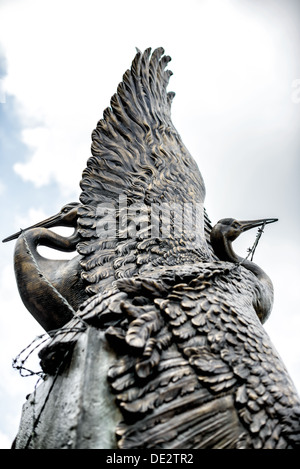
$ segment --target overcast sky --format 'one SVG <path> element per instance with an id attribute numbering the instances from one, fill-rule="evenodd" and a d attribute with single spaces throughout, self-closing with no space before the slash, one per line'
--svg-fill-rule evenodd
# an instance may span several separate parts
<path id="1" fill-rule="evenodd" d="M 300 1 L 294 0 L 155 0 L 149 2 L 138 0 L 74 0 L 0 0 L 0 158 L 1 238 L 57 212 L 65 203 L 78 200 L 81 175 L 90 154 L 91 133 L 135 55 L 135 49 L 163 46 L 172 59 L 169 67 L 174 73 L 168 89 L 176 92 L 172 110 L 173 122 L 184 142 L 198 163 L 206 184 L 206 207 L 213 224 L 223 217 L 242 219 L 278 217 L 279 223 L 267 226 L 256 253 L 255 260 L 272 278 L 275 289 L 275 302 L 272 314 L 265 327 L 286 365 L 296 385 L 300 391 L 300 274 L 299 270 L 300 254 L 299 177 L 300 153 Z M 13 243 L 1 245 L 0 296 L 0 365 L 1 371 L 0 394 L 0 448 L 8 448 L 17 431 L 25 396 L 33 391 L 36 378 L 21 378 L 11 366 L 12 359 L 38 335 L 44 332 L 23 306 L 19 297 L 13 273 Z M 236 250 L 243 256 L 257 234 L 248 232 L 237 244 Z"/>

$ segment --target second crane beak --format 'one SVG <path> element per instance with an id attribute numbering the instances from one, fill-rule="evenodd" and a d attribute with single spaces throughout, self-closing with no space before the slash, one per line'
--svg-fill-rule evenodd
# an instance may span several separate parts
<path id="1" fill-rule="evenodd" d="M 10 236 L 2 240 L 3 244 L 4 243 L 18 238 L 23 231 L 26 231 L 33 228 L 43 227 L 48 228 L 61 225 L 62 218 L 62 214 L 61 212 L 44 220 L 33 225 Z"/>
<path id="2" fill-rule="evenodd" d="M 262 219 L 249 221 L 239 221 L 240 227 L 241 232 L 243 232 L 256 227 L 262 226 L 278 221 L 278 219 L 276 218 L 270 218 L 266 219 Z"/>

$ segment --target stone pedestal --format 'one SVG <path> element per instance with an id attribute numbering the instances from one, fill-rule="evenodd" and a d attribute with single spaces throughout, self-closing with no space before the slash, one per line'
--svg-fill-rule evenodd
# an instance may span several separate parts
<path id="1" fill-rule="evenodd" d="M 73 352 L 71 362 L 61 375 L 55 376 L 48 376 L 29 397 L 23 408 L 19 431 L 15 441 L 15 449 L 116 449 L 115 426 L 122 418 L 116 405 L 107 380 L 107 372 L 115 359 L 114 353 L 110 348 L 103 333 L 90 326 L 85 333 L 81 334 Z"/>

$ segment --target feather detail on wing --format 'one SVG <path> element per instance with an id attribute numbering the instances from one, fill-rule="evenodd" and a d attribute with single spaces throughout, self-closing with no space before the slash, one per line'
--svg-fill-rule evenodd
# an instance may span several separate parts
<path id="1" fill-rule="evenodd" d="M 300 407 L 298 396 L 282 363 L 257 317 L 252 304 L 255 293 L 255 280 L 246 269 L 234 267 L 231 263 L 213 262 L 189 266 L 179 266 L 153 270 L 149 276 L 118 280 L 117 290 L 104 298 L 98 295 L 88 300 L 81 314 L 84 320 L 97 327 L 105 327 L 107 337 L 113 346 L 123 357 L 109 370 L 109 379 L 124 417 L 117 430 L 120 448 L 129 448 L 289 448 L 298 444 Z M 230 291 L 225 291 L 229 281 L 231 285 Z"/>
<path id="2" fill-rule="evenodd" d="M 171 120 L 171 105 L 174 93 L 165 91 L 172 73 L 166 67 L 171 59 L 165 55 L 162 47 L 151 52 L 151 48 L 142 53 L 138 51 L 132 63 L 131 69 L 126 71 L 116 93 L 111 99 L 110 107 L 105 110 L 103 117 L 92 134 L 92 154 L 83 173 L 81 184 L 82 192 L 80 198 L 82 206 L 78 211 L 78 227 L 83 240 L 76 248 L 82 257 L 83 277 L 89 284 L 88 291 L 93 294 L 103 290 L 114 278 L 131 276 L 138 272 L 141 265 L 162 263 L 162 257 L 165 263 L 194 261 L 213 254 L 208 241 L 209 222 L 207 217 L 203 215 L 203 205 L 205 194 L 204 182 L 195 162 L 184 145 Z M 173 213 L 183 211 L 184 205 L 191 204 L 198 205 L 200 224 L 198 232 L 186 235 L 189 245 L 184 245 L 185 239 L 180 240 L 186 255 L 180 254 L 179 244 L 175 240 L 153 243 L 153 239 L 160 236 L 151 230 L 156 217 L 158 221 L 162 211 L 169 209 L 172 203 Z M 149 215 L 153 205 L 160 210 L 158 214 L 154 211 Z M 135 231 L 137 224 L 139 228 L 138 234 Z M 133 213 L 127 211 L 130 206 Z"/>

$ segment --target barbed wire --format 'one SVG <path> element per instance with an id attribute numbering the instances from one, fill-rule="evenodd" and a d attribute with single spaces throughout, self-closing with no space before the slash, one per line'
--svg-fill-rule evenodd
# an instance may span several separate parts
<path id="1" fill-rule="evenodd" d="M 250 261 L 253 261 L 254 255 L 257 248 L 259 242 L 263 233 L 264 233 L 264 229 L 266 225 L 266 220 L 258 229 L 256 237 L 252 247 L 247 249 L 248 254 L 243 260 L 239 262 L 239 265 L 242 265 L 245 260 L 249 260 L 248 259 L 251 255 Z"/>
<path id="2" fill-rule="evenodd" d="M 29 368 L 24 366 L 27 362 L 31 355 L 42 345 L 49 340 L 49 334 L 42 334 L 33 339 L 32 342 L 23 349 L 21 351 L 12 361 L 12 367 L 17 370 L 18 370 L 21 377 L 27 377 L 35 375 L 42 377 L 44 373 L 40 370 L 38 371 L 34 371 Z M 24 358 L 24 354 L 26 354 L 25 356 Z"/>

